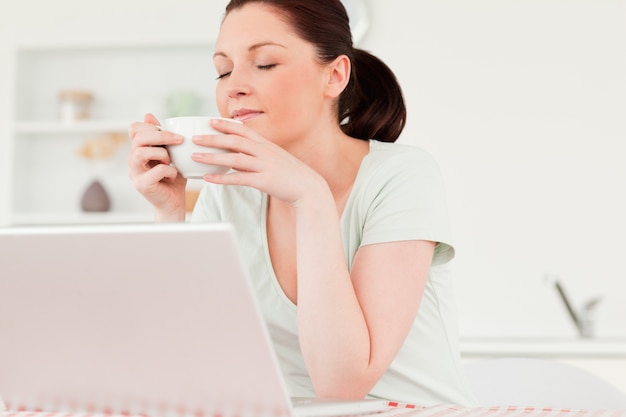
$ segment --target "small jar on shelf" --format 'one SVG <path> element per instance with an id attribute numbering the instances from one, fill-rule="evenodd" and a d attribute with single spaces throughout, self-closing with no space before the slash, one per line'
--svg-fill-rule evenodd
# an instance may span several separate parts
<path id="1" fill-rule="evenodd" d="M 91 92 L 84 90 L 63 90 L 59 92 L 59 116 L 61 121 L 67 123 L 72 123 L 77 121 L 89 119 L 90 115 L 90 108 L 93 100 L 93 96 Z"/>

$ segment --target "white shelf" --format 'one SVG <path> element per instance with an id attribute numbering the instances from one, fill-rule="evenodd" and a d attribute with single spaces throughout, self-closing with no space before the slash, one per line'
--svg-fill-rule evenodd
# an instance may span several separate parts
<path id="1" fill-rule="evenodd" d="M 129 126 L 132 121 L 118 120 L 91 120 L 79 121 L 70 123 L 58 121 L 29 121 L 21 120 L 14 123 L 14 131 L 19 134 L 38 134 L 85 133 L 112 132 L 123 132 L 127 131 Z"/>

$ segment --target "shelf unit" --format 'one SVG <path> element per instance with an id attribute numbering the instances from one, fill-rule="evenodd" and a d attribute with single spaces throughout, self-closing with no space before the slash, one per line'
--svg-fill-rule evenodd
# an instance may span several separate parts
<path id="1" fill-rule="evenodd" d="M 14 116 L 10 136 L 12 153 L 10 209 L 10 224 L 16 225 L 91 223 L 149 222 L 153 219 L 152 209 L 135 190 L 128 177 L 127 158 L 130 146 L 127 136 L 129 124 L 142 119 L 144 114 L 150 112 L 161 118 L 170 116 L 172 111 L 167 105 L 168 97 L 181 92 L 193 94 L 197 99 L 193 114 L 210 114 L 214 113 L 213 95 L 215 80 L 212 58 L 213 41 L 192 39 L 169 42 L 141 42 L 88 44 L 80 41 L 74 44 L 32 44 L 15 46 L 14 55 Z M 94 97 L 89 120 L 66 123 L 59 120 L 58 92 L 64 89 L 79 89 L 91 91 Z M 83 192 L 95 178 L 102 183 L 111 201 L 111 210 L 103 213 L 84 213 L 79 206 Z M 79 151 L 88 142 L 109 134 L 126 135 L 126 140 L 107 158 L 89 159 L 82 157 Z"/>
<path id="2" fill-rule="evenodd" d="M 56 121 L 18 121 L 14 122 L 14 132 L 19 135 L 36 134 L 90 134 L 102 132 L 122 132 L 128 129 L 128 120 L 91 120 L 79 121 L 72 123 L 67 123 Z"/>

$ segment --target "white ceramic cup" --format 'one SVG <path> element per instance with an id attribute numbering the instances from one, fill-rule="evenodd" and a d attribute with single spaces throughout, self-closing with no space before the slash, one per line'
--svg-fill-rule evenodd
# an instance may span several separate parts
<path id="1" fill-rule="evenodd" d="M 184 137 L 183 143 L 178 145 L 170 145 L 166 146 L 174 167 L 186 178 L 191 179 L 201 178 L 206 174 L 221 174 L 226 172 L 231 168 L 222 166 L 204 164 L 192 160 L 191 154 L 196 153 L 217 153 L 228 152 L 225 150 L 197 145 L 192 142 L 192 137 L 197 135 L 224 134 L 210 127 L 210 121 L 214 119 L 219 119 L 241 124 L 241 122 L 237 120 L 218 117 L 192 116 L 187 117 L 175 117 L 165 119 L 159 129 L 176 133 Z"/>

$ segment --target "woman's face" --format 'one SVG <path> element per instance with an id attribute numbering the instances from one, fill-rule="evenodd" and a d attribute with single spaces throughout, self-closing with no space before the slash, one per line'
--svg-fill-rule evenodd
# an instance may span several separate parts
<path id="1" fill-rule="evenodd" d="M 324 96 L 324 87 L 328 79 L 326 66 L 321 65 L 316 58 L 314 46 L 298 37 L 287 23 L 278 16 L 274 8 L 258 3 L 251 3 L 229 13 L 222 25 L 217 42 L 214 58 L 215 67 L 219 77 L 216 92 L 218 108 L 221 115 L 241 120 L 268 139 L 284 147 L 312 132 L 329 102 Z"/>

